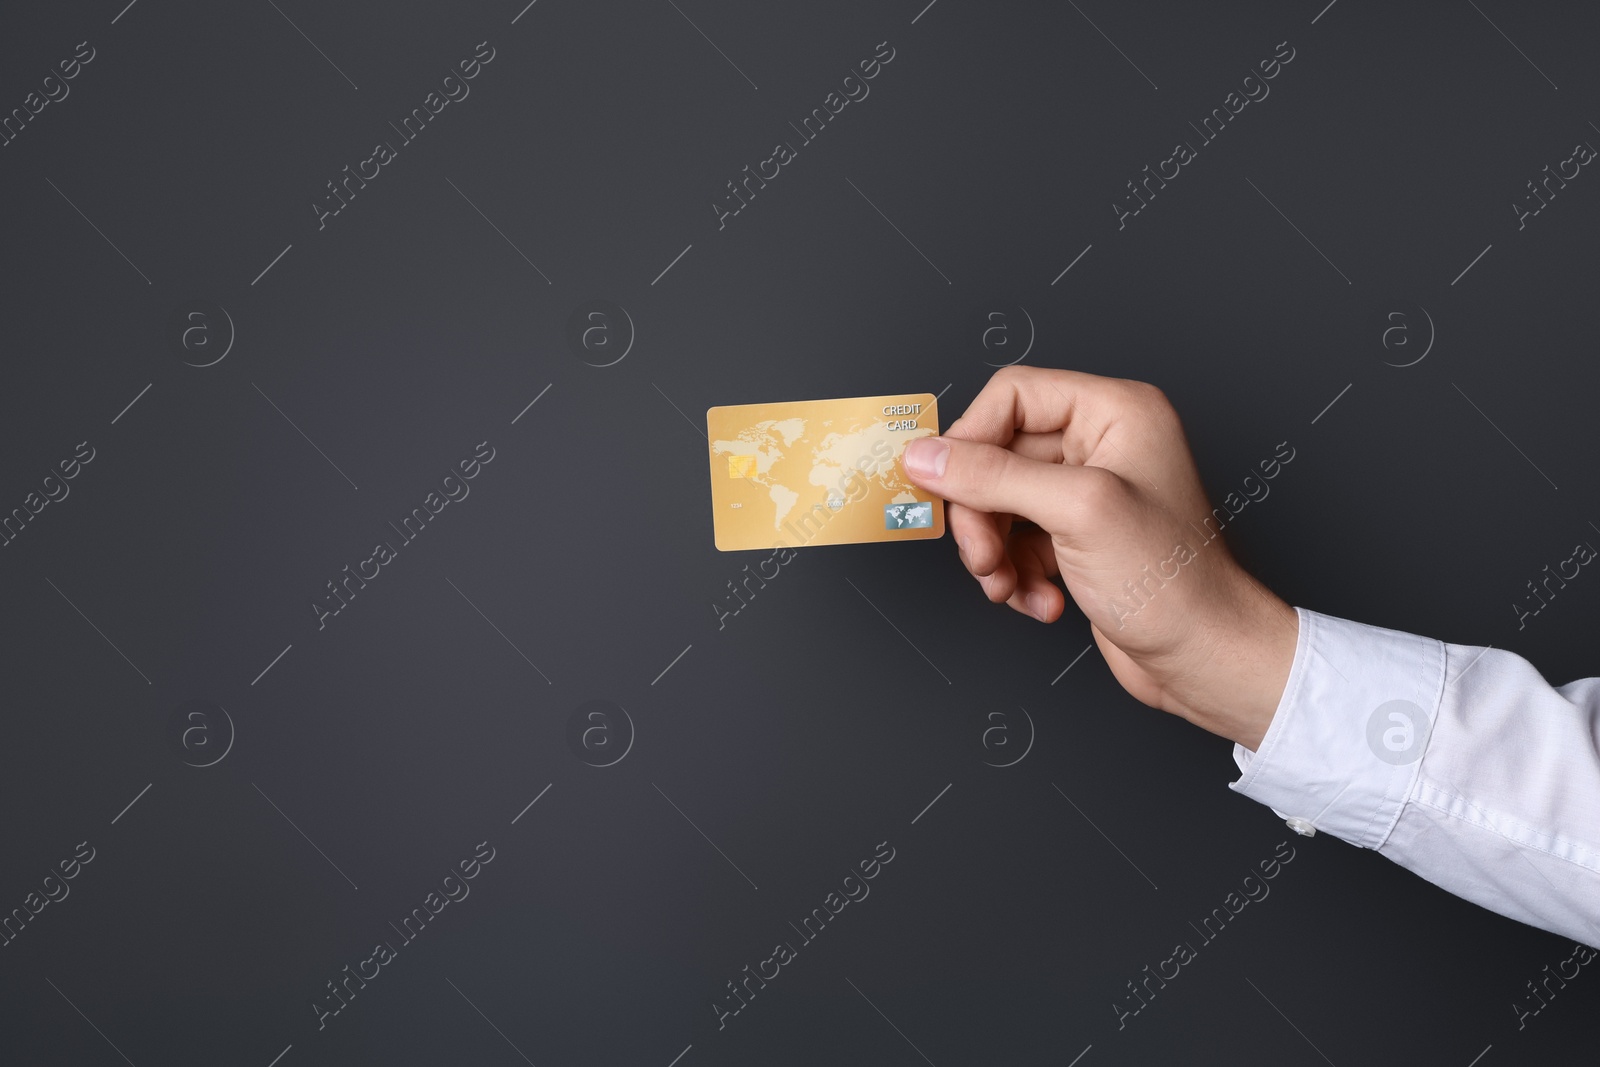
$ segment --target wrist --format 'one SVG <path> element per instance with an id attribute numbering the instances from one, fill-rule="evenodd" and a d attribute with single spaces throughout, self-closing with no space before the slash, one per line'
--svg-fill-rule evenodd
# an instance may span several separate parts
<path id="1" fill-rule="evenodd" d="M 1196 673 L 1195 683 L 1177 694 L 1178 712 L 1188 721 L 1254 751 L 1259 748 L 1280 703 L 1296 653 L 1299 624 L 1296 610 L 1242 570 L 1232 620 L 1219 625 L 1201 653 L 1203 664 Z"/>

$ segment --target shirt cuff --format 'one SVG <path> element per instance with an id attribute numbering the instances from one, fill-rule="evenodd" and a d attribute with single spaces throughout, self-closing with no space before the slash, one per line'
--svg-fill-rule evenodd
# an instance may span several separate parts
<path id="1" fill-rule="evenodd" d="M 1446 648 L 1438 640 L 1341 619 L 1297 607 L 1299 626 L 1296 651 L 1285 689 L 1258 752 L 1235 743 L 1232 755 L 1243 776 L 1228 787 L 1268 806 L 1300 833 L 1309 835 L 1316 828 L 1362 848 L 1377 849 L 1386 841 L 1414 785 L 1443 692 Z"/>

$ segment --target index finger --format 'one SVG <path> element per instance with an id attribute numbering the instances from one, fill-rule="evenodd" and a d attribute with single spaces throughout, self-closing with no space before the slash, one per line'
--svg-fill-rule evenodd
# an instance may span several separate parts
<path id="1" fill-rule="evenodd" d="M 1061 460 L 1067 464 L 1085 465 L 1140 389 L 1150 389 L 1145 383 L 1063 369 L 1017 366 L 1005 367 L 995 373 L 958 420 L 945 432 L 948 436 L 1008 447 L 1019 432 L 1026 434 L 1061 433 Z"/>

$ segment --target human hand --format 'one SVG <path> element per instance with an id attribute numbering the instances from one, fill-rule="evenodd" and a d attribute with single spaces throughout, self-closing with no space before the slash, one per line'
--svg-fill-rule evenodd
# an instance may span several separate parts
<path id="1" fill-rule="evenodd" d="M 945 435 L 910 441 L 901 460 L 912 482 L 948 500 L 947 518 L 964 563 L 990 598 L 1047 623 L 1061 617 L 1066 598 L 1052 579 L 1058 577 L 1091 624 L 1094 639 L 1119 683 L 1135 698 L 1256 750 L 1279 703 L 1295 653 L 1299 625 L 1296 611 L 1238 565 L 1222 540 L 1176 412 L 1160 390 L 1146 383 L 1063 370 L 1014 366 L 1000 369 Z"/>

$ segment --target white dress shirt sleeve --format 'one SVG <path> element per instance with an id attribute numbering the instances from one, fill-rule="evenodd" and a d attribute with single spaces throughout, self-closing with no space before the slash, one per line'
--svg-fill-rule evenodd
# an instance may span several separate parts
<path id="1" fill-rule="evenodd" d="M 1552 688 L 1526 660 L 1509 652 L 1454 644 L 1298 609 L 1299 632 L 1293 664 L 1278 708 L 1257 752 L 1234 745 L 1234 758 L 1243 775 L 1229 787 L 1270 807 L 1303 835 L 1319 830 L 1379 853 L 1444 889 L 1501 914 L 1592 946 L 1600 945 L 1600 677 Z"/>

